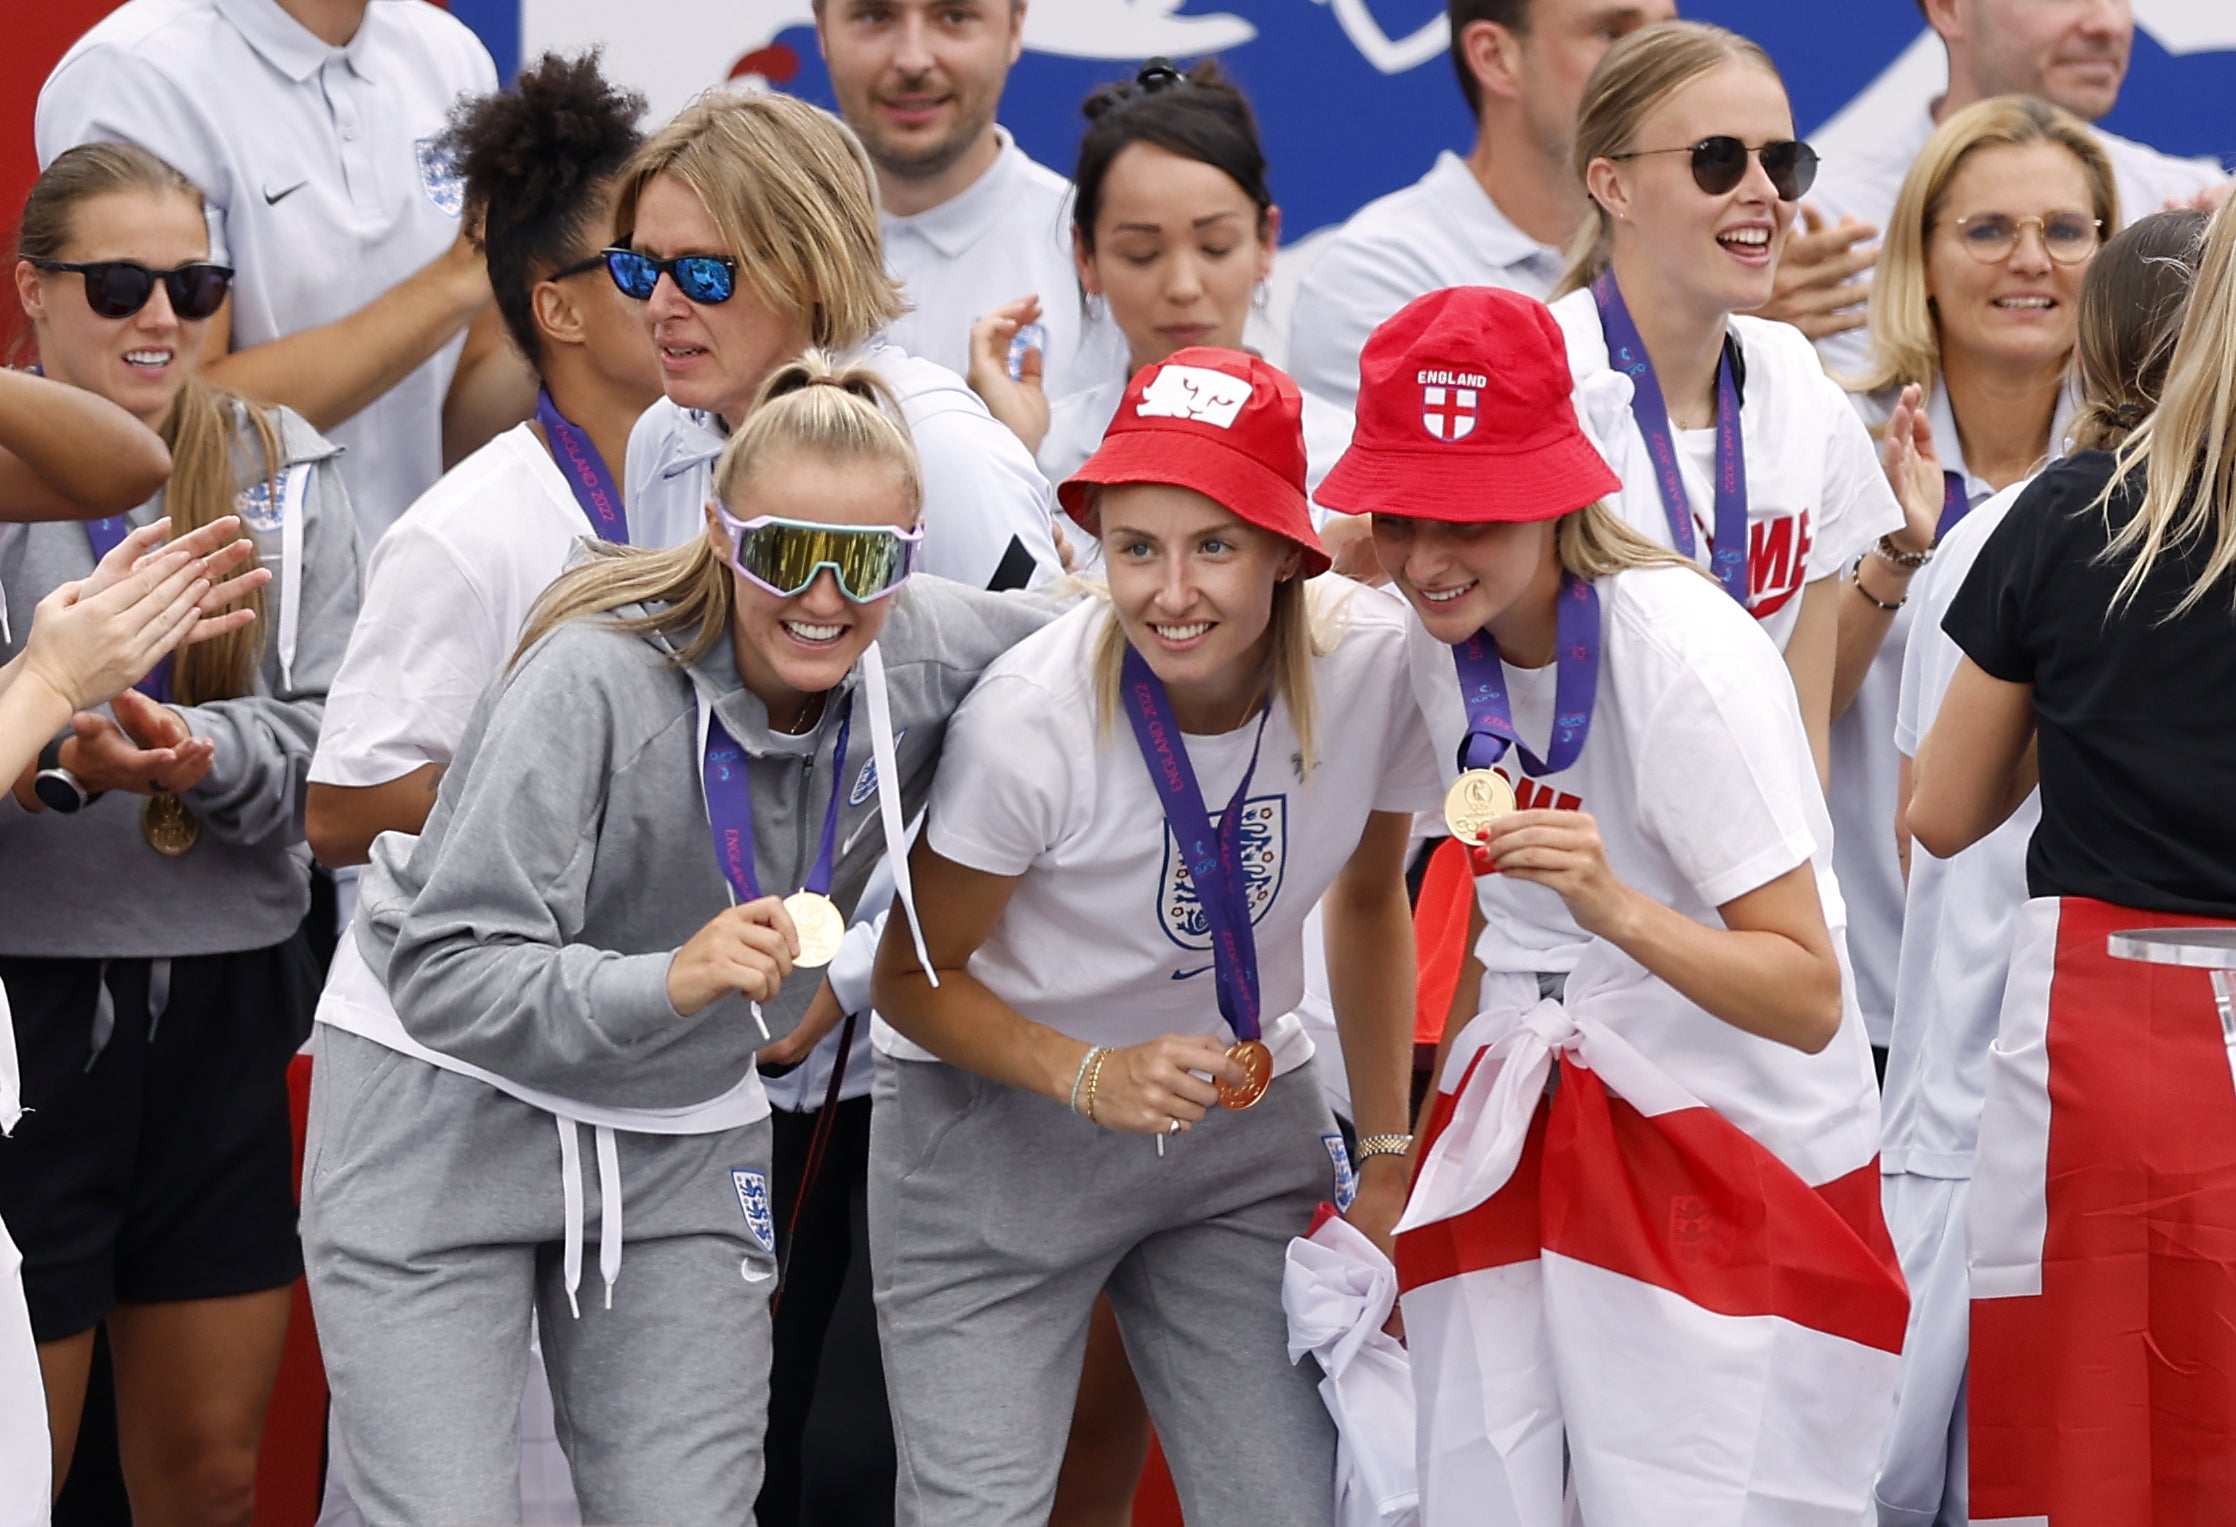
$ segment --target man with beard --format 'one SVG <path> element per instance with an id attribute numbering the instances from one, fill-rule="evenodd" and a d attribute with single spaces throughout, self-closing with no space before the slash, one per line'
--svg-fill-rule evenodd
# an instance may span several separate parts
<path id="1" fill-rule="evenodd" d="M 1052 398 L 1104 381 L 1124 367 L 1124 347 L 1106 317 L 1089 317 L 1079 295 L 1070 242 L 1069 186 L 1064 177 L 1030 159 L 995 120 L 1008 72 L 1021 53 L 1026 0 L 817 0 L 818 37 L 840 111 L 869 151 L 879 188 L 886 262 L 914 308 L 889 331 L 889 339 L 911 354 L 968 375 L 972 325 L 998 308 L 1010 314 L 1004 328 L 1037 349 L 1044 392 Z"/>
<path id="2" fill-rule="evenodd" d="M 1614 41 L 1639 27 L 1676 16 L 1674 0 L 1449 0 L 1452 60 L 1462 93 L 1478 124 L 1477 140 L 1466 159 L 1445 151 L 1420 182 L 1365 205 L 1337 233 L 1300 283 L 1291 323 L 1288 368 L 1304 390 L 1350 408 L 1358 390 L 1357 357 L 1369 333 L 1406 303 L 1428 292 L 1457 286 L 1496 285 L 1542 299 L 1549 295 L 1563 267 L 1562 249 L 1591 206 L 1570 159 L 1578 103 L 1588 76 Z"/>

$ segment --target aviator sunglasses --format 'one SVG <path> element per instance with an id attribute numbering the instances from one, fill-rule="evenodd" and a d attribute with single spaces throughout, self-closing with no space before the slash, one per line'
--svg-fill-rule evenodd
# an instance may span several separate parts
<path id="1" fill-rule="evenodd" d="M 731 567 L 770 594 L 787 599 L 805 593 L 825 567 L 833 572 L 843 596 L 852 603 L 865 604 L 892 594 L 910 575 L 924 533 L 921 526 L 906 530 L 893 526 L 843 526 L 763 516 L 748 520 L 738 518 L 717 500 L 712 503 L 732 542 Z"/>
<path id="2" fill-rule="evenodd" d="M 1776 140 L 1751 149 L 1736 137 L 1716 134 L 1686 147 L 1633 151 L 1605 156 L 1618 161 L 1653 155 L 1685 152 L 1691 156 L 1690 169 L 1696 184 L 1705 194 L 1720 196 L 1732 192 L 1745 177 L 1750 154 L 1757 156 L 1780 201 L 1796 202 L 1812 187 L 1820 161 L 1814 149 L 1804 141 Z"/>
<path id="3" fill-rule="evenodd" d="M 166 289 L 173 312 L 180 320 L 197 321 L 212 317 L 224 301 L 235 273 L 230 267 L 209 263 L 194 263 L 170 269 L 153 269 L 134 261 L 68 262 L 36 259 L 29 262 L 41 271 L 81 273 L 86 300 L 93 313 L 106 319 L 123 319 L 138 313 L 150 299 L 159 280 Z"/>
<path id="4" fill-rule="evenodd" d="M 736 261 L 726 256 L 691 253 L 661 260 L 627 248 L 613 247 L 603 251 L 602 258 L 615 285 L 625 296 L 641 301 L 650 299 L 662 273 L 669 275 L 682 295 L 694 303 L 713 305 L 729 301 L 736 289 Z"/>

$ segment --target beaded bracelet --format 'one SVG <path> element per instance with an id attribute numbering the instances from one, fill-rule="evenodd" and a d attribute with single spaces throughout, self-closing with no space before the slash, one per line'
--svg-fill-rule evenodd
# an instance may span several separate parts
<path id="1" fill-rule="evenodd" d="M 1888 535 L 1882 535 L 1875 544 L 1874 551 L 1879 558 L 1891 565 L 1913 571 L 1923 566 L 1932 559 L 1937 548 L 1937 541 L 1922 551 L 1904 552 L 1896 549 Z"/>
<path id="2" fill-rule="evenodd" d="M 1083 1055 L 1071 1090 L 1070 1109 L 1076 1115 L 1081 1114 L 1081 1089 L 1088 1076 L 1090 1067 L 1095 1065 L 1100 1056 L 1107 1053 L 1107 1046 L 1090 1046 L 1087 1052 Z"/>
<path id="3" fill-rule="evenodd" d="M 1098 1122 L 1096 1118 L 1095 1105 L 1100 1076 L 1105 1062 L 1111 1052 L 1108 1047 L 1098 1047 L 1092 1058 L 1086 1081 L 1083 1112 L 1089 1122 Z"/>
<path id="4" fill-rule="evenodd" d="M 1907 598 L 1906 594 L 1895 602 L 1889 603 L 1870 593 L 1863 585 L 1860 575 L 1863 558 L 1860 554 L 1850 569 L 1849 582 L 1858 594 L 1881 611 L 1891 613 L 1901 609 Z"/>
<path id="5" fill-rule="evenodd" d="M 1358 1144 L 1357 1159 L 1361 1163 L 1372 1157 L 1384 1155 L 1402 1157 L 1411 1149 L 1415 1136 L 1409 1133 L 1385 1133 L 1360 1136 Z"/>

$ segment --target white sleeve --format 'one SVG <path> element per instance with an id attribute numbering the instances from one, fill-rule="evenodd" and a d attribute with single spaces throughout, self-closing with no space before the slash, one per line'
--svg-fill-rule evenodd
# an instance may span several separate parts
<path id="1" fill-rule="evenodd" d="M 1649 718 L 1633 740 L 1633 756 L 1639 760 L 1635 789 L 1641 830 L 1665 849 L 1678 871 L 1708 905 L 1719 906 L 1811 860 L 1816 844 L 1798 782 L 1815 777 L 1797 701 L 1777 650 L 1764 638 L 1757 653 L 1736 641 L 1687 665 L 1671 665 L 1657 676 Z"/>
<path id="2" fill-rule="evenodd" d="M 309 778 L 316 783 L 367 788 L 399 779 L 430 763 L 449 764 L 482 691 L 502 672 L 516 633 L 499 629 L 485 593 L 442 539 L 408 517 L 391 528 L 374 551 L 358 621 L 327 699 L 323 728 Z"/>
<path id="3" fill-rule="evenodd" d="M 1916 607 L 1903 660 L 1894 737 L 1899 752 L 1913 758 L 1930 728 L 1965 653 L 1942 628 L 1942 622 L 1975 557 L 1952 560 L 1944 554 L 1921 570 L 1913 580 L 1910 598 Z M 1984 539 L 1969 542 L 1974 554 Z"/>
<path id="4" fill-rule="evenodd" d="M 977 589 L 1031 587 L 1062 575 L 1051 519 L 1053 493 L 1018 437 L 982 409 L 947 406 L 913 421 L 912 430 L 924 480 L 924 570 Z"/>
<path id="5" fill-rule="evenodd" d="M 1806 582 L 1840 574 L 1881 536 L 1901 529 L 1906 518 L 1880 463 L 1878 448 L 1845 392 L 1819 372 L 1813 379 L 1820 394 L 1821 426 L 1826 438 L 1820 502 Z"/>
<path id="6" fill-rule="evenodd" d="M 953 863 L 991 875 L 1020 876 L 1061 840 L 1075 786 L 1092 770 L 1092 759 L 1074 759 L 1061 741 L 1062 719 L 1051 714 L 1045 692 L 1019 676 L 993 675 L 981 681 L 954 716 L 945 739 L 923 829 L 933 850 Z"/>

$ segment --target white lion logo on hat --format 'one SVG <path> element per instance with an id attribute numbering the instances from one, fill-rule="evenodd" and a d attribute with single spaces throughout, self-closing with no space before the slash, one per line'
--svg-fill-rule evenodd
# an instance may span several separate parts
<path id="1" fill-rule="evenodd" d="M 1252 381 L 1214 369 L 1184 365 L 1165 365 L 1144 390 L 1136 412 L 1139 417 L 1165 417 L 1195 420 L 1228 430 L 1252 393 Z"/>

